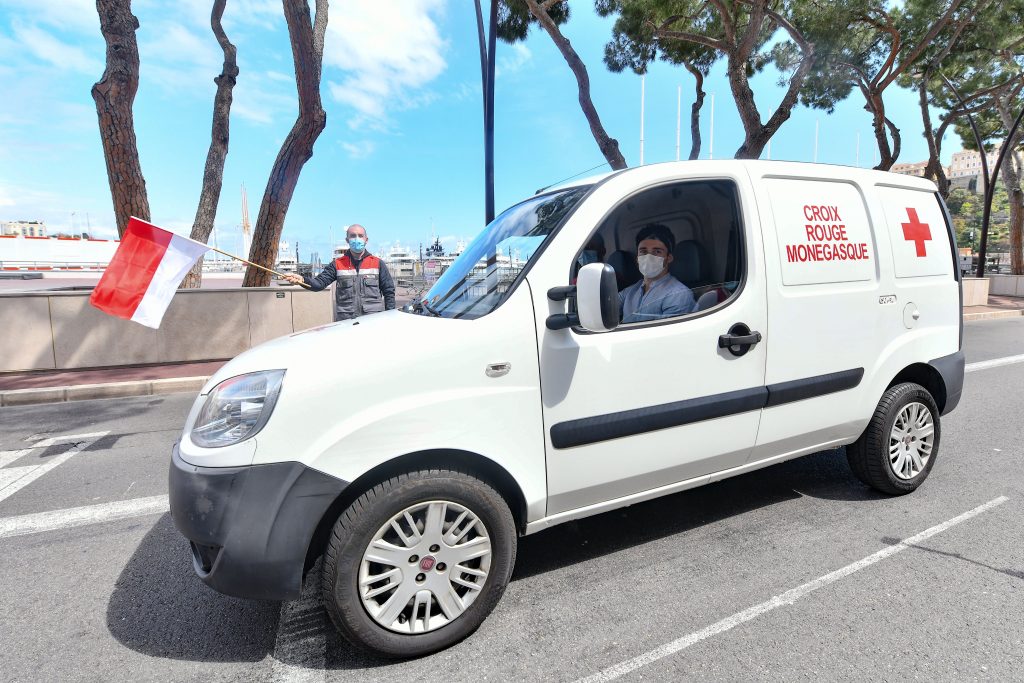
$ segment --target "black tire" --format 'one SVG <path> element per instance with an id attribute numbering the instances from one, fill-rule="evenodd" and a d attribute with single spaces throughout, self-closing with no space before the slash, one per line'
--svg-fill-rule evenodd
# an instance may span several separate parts
<path id="1" fill-rule="evenodd" d="M 923 387 L 914 383 L 901 383 L 888 388 L 880 400 L 872 418 L 867 427 L 858 440 L 846 448 L 847 458 L 854 475 L 865 484 L 883 493 L 891 495 L 902 495 L 915 491 L 927 477 L 937 459 L 940 443 L 940 421 L 939 410 L 931 394 Z M 922 404 L 930 411 L 935 430 L 931 454 L 923 469 L 910 479 L 899 478 L 894 471 L 889 459 L 889 438 L 900 411 L 913 401 Z"/>
<path id="2" fill-rule="evenodd" d="M 325 605 L 332 621 L 343 637 L 354 645 L 375 654 L 391 658 L 412 658 L 432 653 L 457 643 L 475 631 L 500 600 L 513 571 L 517 547 L 517 535 L 515 523 L 507 503 L 491 486 L 465 473 L 448 470 L 428 470 L 403 474 L 378 484 L 360 496 L 342 513 L 333 529 L 324 558 L 323 591 Z M 434 500 L 450 501 L 471 510 L 484 524 L 491 541 L 491 558 L 490 571 L 479 594 L 464 612 L 449 623 L 433 631 L 419 634 L 403 634 L 392 631 L 377 623 L 370 615 L 359 594 L 357 581 L 364 552 L 378 530 L 393 517 L 412 505 Z"/>

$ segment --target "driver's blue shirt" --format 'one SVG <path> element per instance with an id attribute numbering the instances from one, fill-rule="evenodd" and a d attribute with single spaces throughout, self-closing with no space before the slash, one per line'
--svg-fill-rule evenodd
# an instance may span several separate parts
<path id="1" fill-rule="evenodd" d="M 695 300 L 690 289 L 670 274 L 666 274 L 651 283 L 649 291 L 643 292 L 643 279 L 621 291 L 619 295 L 622 314 L 622 323 L 642 322 L 686 314 L 692 312 L 695 306 Z"/>

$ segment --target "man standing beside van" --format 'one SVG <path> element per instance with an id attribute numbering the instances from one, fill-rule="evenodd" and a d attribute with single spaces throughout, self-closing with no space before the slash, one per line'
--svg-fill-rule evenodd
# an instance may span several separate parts
<path id="1" fill-rule="evenodd" d="M 368 239 L 365 228 L 357 223 L 347 227 L 346 234 L 349 251 L 326 266 L 320 274 L 314 277 L 287 274 L 286 279 L 295 284 L 305 283 L 314 291 L 321 291 L 336 281 L 335 295 L 336 303 L 335 320 L 351 319 L 361 315 L 395 308 L 395 285 L 385 263 L 369 253 L 366 247 Z"/>
<path id="2" fill-rule="evenodd" d="M 665 225 L 653 223 L 644 227 L 637 236 L 637 263 L 643 279 L 621 291 L 619 295 L 622 312 L 622 323 L 640 322 L 687 314 L 695 308 L 695 301 L 691 290 L 667 271 L 673 260 L 672 249 L 675 241 L 671 232 Z"/>

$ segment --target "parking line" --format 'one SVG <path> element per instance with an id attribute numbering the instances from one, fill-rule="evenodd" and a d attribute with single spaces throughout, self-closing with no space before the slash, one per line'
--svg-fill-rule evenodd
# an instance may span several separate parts
<path id="1" fill-rule="evenodd" d="M 1000 505 L 1008 500 L 1004 495 L 991 501 L 837 570 L 813 580 L 719 621 L 701 630 L 689 634 L 634 658 L 604 669 L 591 676 L 581 679 L 576 683 L 594 683 L 610 681 L 674 654 L 711 637 L 722 633 L 779 607 L 790 605 L 810 593 L 915 545 L 952 527 Z"/>
<path id="2" fill-rule="evenodd" d="M 0 539 L 11 537 L 89 525 L 154 514 L 161 514 L 169 510 L 168 495 L 155 496 L 25 515 L 5 518 L 0 518 Z"/>
<path id="3" fill-rule="evenodd" d="M 22 455 L 26 455 L 37 449 L 41 449 L 60 443 L 75 443 L 70 449 L 64 453 L 54 456 L 42 464 L 13 468 L 6 468 L 7 475 L 0 477 L 0 501 L 4 500 L 45 474 L 87 448 L 97 440 L 108 434 L 108 431 L 94 433 L 70 435 L 49 438 L 39 441 L 30 449 L 23 449 Z M 8 462 L 13 462 L 10 452 L 5 452 L 9 454 L 4 458 Z"/>
<path id="4" fill-rule="evenodd" d="M 983 361 L 967 364 L 965 367 L 965 372 L 970 372 L 1019 363 L 1024 363 L 1024 354 L 1012 356 Z"/>

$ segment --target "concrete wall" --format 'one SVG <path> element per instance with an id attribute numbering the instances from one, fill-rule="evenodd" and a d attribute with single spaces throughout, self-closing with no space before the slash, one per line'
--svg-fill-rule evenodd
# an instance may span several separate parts
<path id="1" fill-rule="evenodd" d="M 52 369 L 90 368 L 123 365 L 228 359 L 251 347 L 273 338 L 333 321 L 333 296 L 331 290 L 315 292 L 277 288 L 183 290 L 176 293 L 158 331 L 108 315 L 92 307 L 88 302 L 89 292 L 40 292 L 0 294 L 0 372 Z"/>
<path id="2" fill-rule="evenodd" d="M 1015 296 L 1024 297 L 1024 276 L 1006 275 L 990 275 L 986 277 L 991 282 L 990 293 L 999 296 Z"/>
<path id="3" fill-rule="evenodd" d="M 963 289 L 963 306 L 968 306 L 987 305 L 989 292 L 989 282 L 987 278 L 981 278 L 965 277 L 962 279 Z"/>

